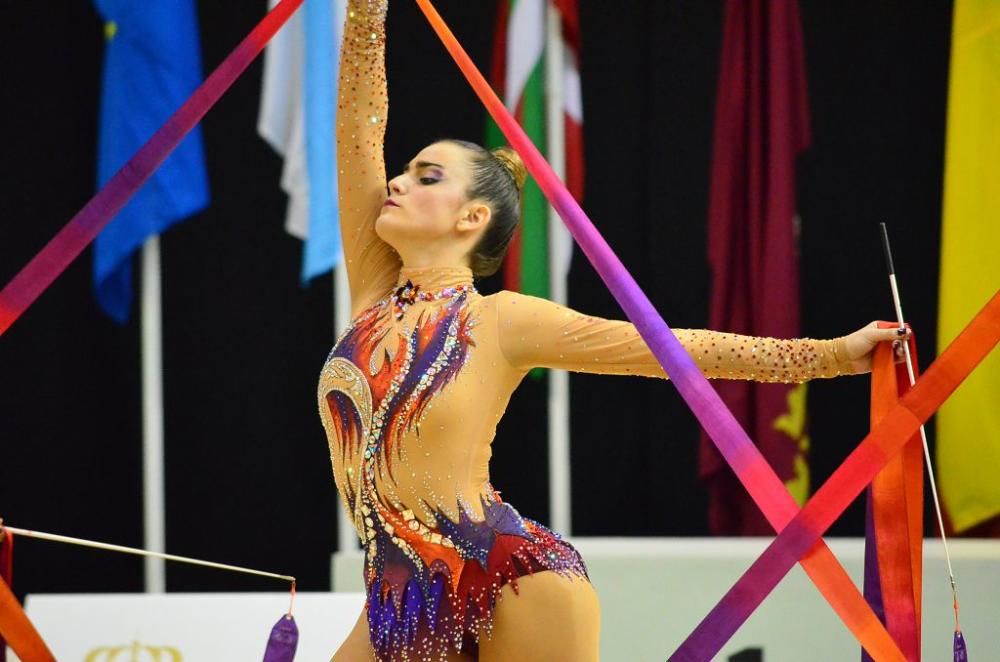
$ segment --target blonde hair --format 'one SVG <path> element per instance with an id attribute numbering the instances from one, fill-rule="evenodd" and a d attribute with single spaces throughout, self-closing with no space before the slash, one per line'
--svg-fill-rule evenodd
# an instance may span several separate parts
<path id="1" fill-rule="evenodd" d="M 509 172 L 513 178 L 518 191 L 522 191 L 528 175 L 528 172 L 519 154 L 511 148 L 506 146 L 502 146 L 489 151 L 504 167 Z"/>

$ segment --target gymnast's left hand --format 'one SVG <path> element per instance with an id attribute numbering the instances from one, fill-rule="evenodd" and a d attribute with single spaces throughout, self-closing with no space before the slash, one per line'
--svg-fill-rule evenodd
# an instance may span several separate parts
<path id="1" fill-rule="evenodd" d="M 880 342 L 892 342 L 897 362 L 903 361 L 903 353 L 902 342 L 906 342 L 912 333 L 909 328 L 905 329 L 905 333 L 900 333 L 900 328 L 878 328 L 878 322 L 874 321 L 846 337 L 846 352 L 852 374 L 871 373 L 873 352 Z"/>

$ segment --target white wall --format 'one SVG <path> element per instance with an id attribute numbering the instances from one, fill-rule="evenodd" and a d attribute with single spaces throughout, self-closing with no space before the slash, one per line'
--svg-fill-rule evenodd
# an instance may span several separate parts
<path id="1" fill-rule="evenodd" d="M 288 609 L 289 592 L 278 593 L 29 595 L 26 601 L 27 614 L 59 662 L 243 662 L 262 659 L 271 629 Z M 362 594 L 299 593 L 295 600 L 294 615 L 300 634 L 296 658 L 303 661 L 328 660 L 355 624 L 366 599 Z"/>

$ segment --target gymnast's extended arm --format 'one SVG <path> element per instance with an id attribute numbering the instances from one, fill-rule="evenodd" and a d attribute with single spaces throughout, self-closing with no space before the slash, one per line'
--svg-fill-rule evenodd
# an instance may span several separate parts
<path id="1" fill-rule="evenodd" d="M 497 294 L 498 341 L 505 357 L 514 368 L 522 370 L 545 367 L 592 373 L 625 375 L 630 374 L 665 378 L 666 374 L 631 323 L 588 316 L 543 299 L 505 291 Z M 867 327 L 850 335 L 830 340 L 764 338 L 699 329 L 674 329 L 674 333 L 705 375 L 710 378 L 734 379 L 787 383 L 870 371 L 870 352 L 878 342 L 899 338 L 895 330 Z"/>

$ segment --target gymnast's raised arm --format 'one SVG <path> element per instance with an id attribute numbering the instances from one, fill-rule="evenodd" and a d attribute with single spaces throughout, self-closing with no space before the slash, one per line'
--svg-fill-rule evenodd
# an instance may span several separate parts
<path id="1" fill-rule="evenodd" d="M 397 253 L 376 235 L 375 222 L 386 199 L 386 177 L 383 148 L 388 108 L 388 99 L 385 68 L 385 20 L 388 0 L 349 0 L 341 56 L 336 130 L 341 234 L 351 294 L 352 316 L 379 300 L 392 288 L 401 264 Z"/>

